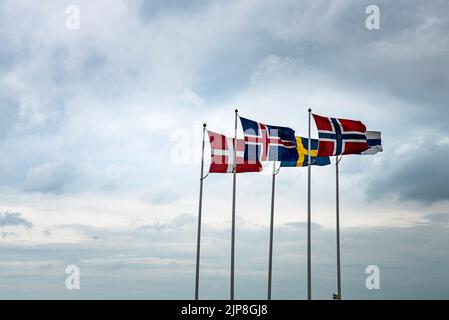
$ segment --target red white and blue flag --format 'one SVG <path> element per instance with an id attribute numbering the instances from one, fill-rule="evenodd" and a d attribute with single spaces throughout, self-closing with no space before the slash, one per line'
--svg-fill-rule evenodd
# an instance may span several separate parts
<path id="1" fill-rule="evenodd" d="M 291 128 L 267 125 L 244 118 L 240 117 L 244 133 L 245 150 L 244 155 L 244 159 L 248 161 L 297 161 L 298 155 L 296 145 L 295 131 Z"/>
<path id="2" fill-rule="evenodd" d="M 208 131 L 211 148 L 211 156 L 210 173 L 233 173 L 234 165 L 234 149 L 236 145 L 235 155 L 236 154 L 236 173 L 253 172 L 258 172 L 262 171 L 262 164 L 258 161 L 244 161 L 244 152 L 245 144 L 243 139 L 237 139 L 237 144 L 234 143 L 235 139 L 214 132 Z"/>
<path id="3" fill-rule="evenodd" d="M 362 155 L 373 155 L 383 151 L 382 143 L 381 138 L 381 132 L 377 131 L 366 131 L 365 134 L 369 147 L 370 148 L 365 151 L 361 152 Z"/>
<path id="4" fill-rule="evenodd" d="M 319 136 L 318 157 L 353 154 L 360 154 L 369 148 L 366 135 L 365 136 L 366 126 L 360 121 L 325 117 L 313 114 L 313 116 L 317 127 Z"/>

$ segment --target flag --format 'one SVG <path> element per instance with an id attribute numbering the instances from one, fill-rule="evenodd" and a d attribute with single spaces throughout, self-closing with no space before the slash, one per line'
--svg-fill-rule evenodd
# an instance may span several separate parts
<path id="1" fill-rule="evenodd" d="M 375 131 L 366 131 L 365 134 L 369 147 L 370 148 L 365 151 L 361 152 L 362 155 L 373 155 L 379 152 L 383 152 L 383 148 L 381 142 L 381 132 Z"/>
<path id="2" fill-rule="evenodd" d="M 295 135 L 295 131 L 291 128 L 267 125 L 240 117 L 244 133 L 245 148 L 244 157 L 245 160 L 271 161 L 293 161 L 297 160 L 296 142 Z"/>
<path id="3" fill-rule="evenodd" d="M 211 148 L 211 163 L 209 173 L 233 173 L 234 159 L 234 153 L 235 139 L 227 137 L 223 135 L 214 132 L 208 131 Z M 243 139 L 237 139 L 236 158 L 236 173 L 253 172 L 258 172 L 262 171 L 262 166 L 260 162 L 256 161 L 247 161 L 243 160 L 245 143 Z"/>
<path id="4" fill-rule="evenodd" d="M 318 130 L 319 138 L 318 157 L 327 156 L 354 154 L 359 154 L 369 148 L 366 136 L 365 137 L 366 127 L 362 122 L 353 120 L 333 118 L 325 117 L 313 114 L 313 116 Z"/>
<path id="5" fill-rule="evenodd" d="M 308 167 L 308 138 L 304 138 L 302 137 L 296 136 L 297 148 L 297 161 L 281 161 L 281 167 Z M 318 139 L 311 139 L 311 165 L 323 166 L 331 164 L 329 157 L 317 157 L 318 151 Z"/>

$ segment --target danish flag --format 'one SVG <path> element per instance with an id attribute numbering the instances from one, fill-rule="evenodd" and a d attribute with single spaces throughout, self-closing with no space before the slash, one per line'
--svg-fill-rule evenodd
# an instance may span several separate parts
<path id="1" fill-rule="evenodd" d="M 237 139 L 236 149 L 234 150 L 235 146 L 234 139 L 214 132 L 208 131 L 211 148 L 211 163 L 209 173 L 233 173 L 234 167 L 234 151 L 236 155 L 236 173 L 253 172 L 258 172 L 262 171 L 262 164 L 258 161 L 244 161 L 244 152 L 245 144 L 243 139 Z"/>
<path id="2" fill-rule="evenodd" d="M 244 155 L 244 160 L 273 161 L 293 161 L 297 160 L 298 154 L 296 148 L 296 144 L 295 131 L 291 128 L 267 125 L 240 117 L 244 133 L 245 150 Z"/>
<path id="3" fill-rule="evenodd" d="M 325 117 L 313 114 L 313 116 L 317 127 L 319 136 L 318 157 L 353 154 L 359 154 L 369 148 L 365 133 L 366 131 L 366 126 L 360 121 Z"/>

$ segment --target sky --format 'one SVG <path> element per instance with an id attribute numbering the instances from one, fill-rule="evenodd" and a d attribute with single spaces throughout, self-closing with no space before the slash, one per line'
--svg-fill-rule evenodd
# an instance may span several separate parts
<path id="1" fill-rule="evenodd" d="M 234 108 L 241 116 L 269 124 L 293 127 L 298 135 L 307 136 L 308 108 L 321 115 L 362 120 L 370 130 L 382 131 L 383 152 L 374 156 L 345 156 L 340 164 L 340 188 L 342 283 L 343 299 L 449 299 L 449 286 L 449 154 L 449 73 L 448 1 L 287 0 L 283 1 L 161 0 L 70 0 L 22 1 L 0 0 L 0 251 L 0 299 L 193 299 L 202 125 L 205 121 L 210 130 L 233 136 Z M 306 257 L 307 169 L 285 168 L 277 176 L 272 295 L 274 299 L 306 299 Z M 235 297 L 239 299 L 266 299 L 271 177 L 269 164 L 261 174 L 244 174 L 237 176 L 236 279 Z M 204 189 L 200 299 L 228 299 L 229 293 L 230 238 L 232 175 L 210 174 L 204 182 Z M 312 169 L 312 250 L 313 298 L 330 300 L 336 289 L 335 219 L 335 165 Z M 80 271 L 80 290 L 68 290 L 65 285 L 68 265 L 77 265 Z M 374 265 L 380 269 L 380 289 L 368 291 L 366 267 Z M 371 30 L 366 27 L 368 5 L 379 7 L 380 29 Z M 70 28 L 71 11 L 65 11 L 72 4 L 79 10 L 79 28 Z M 206 169 L 209 163 L 209 148 L 206 144 Z"/>

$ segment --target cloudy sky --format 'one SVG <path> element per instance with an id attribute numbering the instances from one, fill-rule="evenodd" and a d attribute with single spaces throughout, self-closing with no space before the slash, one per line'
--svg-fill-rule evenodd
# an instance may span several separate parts
<path id="1" fill-rule="evenodd" d="M 334 0 L 236 1 L 126 0 L 22 1 L 0 0 L 0 298 L 86 298 L 193 299 L 195 250 L 202 123 L 207 121 L 209 129 L 231 135 L 233 131 L 233 110 L 238 107 L 241 115 L 264 123 L 294 127 L 299 135 L 307 135 L 307 107 L 318 114 L 363 120 L 369 129 L 382 131 L 384 152 L 371 157 L 347 156 L 341 163 L 341 217 L 343 298 L 362 299 L 449 299 L 449 137 L 447 130 L 449 123 L 449 19 L 449 2 L 409 0 L 387 1 Z M 273 298 L 306 299 L 306 169 L 282 169 L 278 177 L 274 255 Z M 268 173 L 238 175 L 236 255 L 236 298 L 262 299 L 266 297 L 269 210 L 271 177 Z M 205 181 L 201 298 L 228 299 L 232 176 L 211 174 Z M 313 169 L 313 298 L 330 299 L 335 289 L 335 165 Z M 81 269 L 81 290 L 66 290 L 66 266 L 74 264 Z M 380 30 L 367 30 L 365 7 L 373 4 L 380 8 Z M 380 268 L 380 290 L 367 290 L 365 269 L 372 264 Z M 67 28 L 66 7 L 75 4 L 80 12 L 80 29 Z"/>

